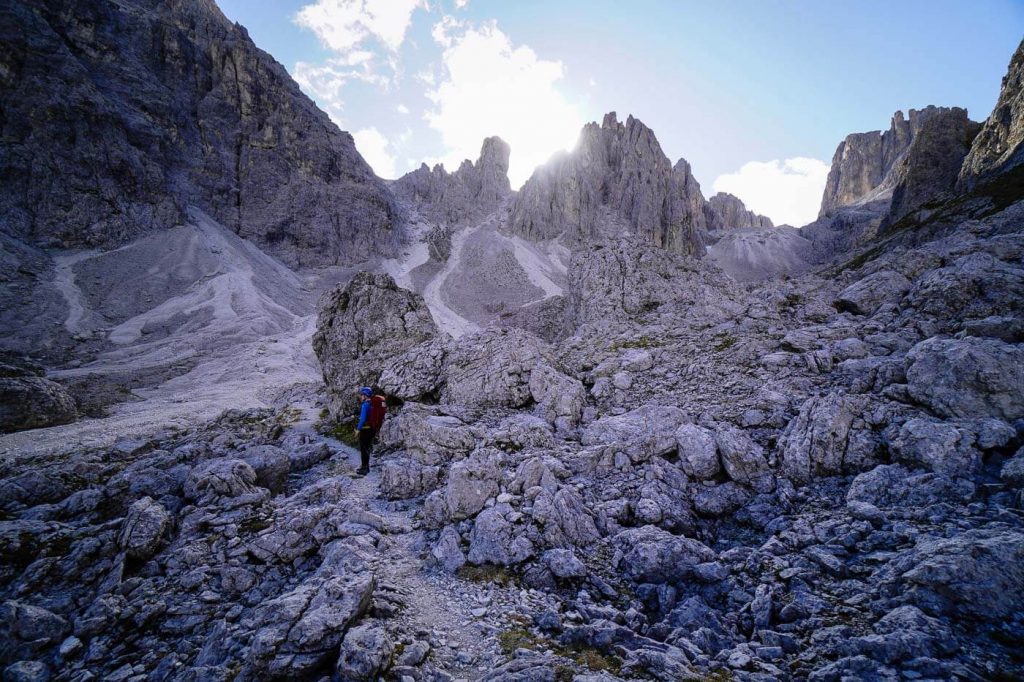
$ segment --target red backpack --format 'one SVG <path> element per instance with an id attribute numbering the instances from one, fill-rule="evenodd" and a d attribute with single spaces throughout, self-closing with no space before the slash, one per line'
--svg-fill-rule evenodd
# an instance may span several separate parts
<path id="1" fill-rule="evenodd" d="M 387 410 L 384 396 L 374 395 L 371 399 L 370 411 L 366 423 L 376 431 L 380 431 L 384 422 Z"/>

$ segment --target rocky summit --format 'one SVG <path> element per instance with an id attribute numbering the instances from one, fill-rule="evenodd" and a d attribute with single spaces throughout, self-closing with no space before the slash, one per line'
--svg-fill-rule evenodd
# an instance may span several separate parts
<path id="1" fill-rule="evenodd" d="M 396 682 L 686 680 L 1012 680 L 1024 675 L 1024 192 L 1020 179 L 1024 42 L 1012 58 L 995 111 L 979 125 L 960 108 L 929 108 L 894 117 L 890 131 L 849 136 L 836 153 L 818 220 L 804 228 L 777 227 L 726 193 L 705 199 L 687 161 L 669 162 L 651 129 L 632 116 L 586 125 L 574 151 L 556 156 L 515 193 L 507 180 L 510 146 L 494 136 L 456 170 L 424 166 L 395 181 L 376 179 L 351 142 L 275 63 L 207 0 L 15 2 L 0 7 L 0 146 L 0 330 L 0 669 L 4 680 L 392 680 Z M 357 475 L 356 391 L 365 384 L 386 398 L 387 411 L 366 476 Z"/>

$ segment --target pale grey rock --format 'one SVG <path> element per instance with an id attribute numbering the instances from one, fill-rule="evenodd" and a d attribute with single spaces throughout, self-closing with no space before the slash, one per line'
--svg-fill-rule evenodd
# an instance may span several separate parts
<path id="1" fill-rule="evenodd" d="M 709 198 L 705 210 L 705 216 L 708 230 L 723 230 L 749 228 L 756 229 L 769 229 L 775 227 L 768 217 L 757 214 L 747 209 L 742 200 L 730 193 L 720 192 Z"/>
<path id="2" fill-rule="evenodd" d="M 74 400 L 60 384 L 38 376 L 0 376 L 0 433 L 71 423 L 78 419 L 78 411 Z"/>
<path id="3" fill-rule="evenodd" d="M 255 630 L 247 655 L 247 665 L 252 675 L 275 676 L 301 676 L 310 674 L 332 658 L 347 631 L 369 608 L 376 582 L 372 572 L 351 572 L 333 568 L 321 572 L 297 587 L 263 603 L 257 608 L 254 616 Z"/>
<path id="4" fill-rule="evenodd" d="M 714 478 L 720 470 L 720 465 L 714 435 L 705 428 L 692 424 L 683 424 L 675 431 L 675 436 L 679 458 L 679 467 L 689 476 L 698 480 L 708 480 Z"/>
<path id="5" fill-rule="evenodd" d="M 905 299 L 906 305 L 915 309 L 923 315 L 940 320 L 951 330 L 956 329 L 958 321 L 974 319 L 997 315 L 1024 315 L 1024 303 L 1020 294 L 1024 289 L 1024 270 L 1020 266 L 1002 261 L 989 254 L 978 252 L 956 258 L 947 266 L 933 269 L 922 275 Z"/>
<path id="6" fill-rule="evenodd" d="M 639 528 L 624 530 L 613 538 L 622 553 L 618 565 L 620 571 L 635 582 L 666 583 L 685 579 L 690 576 L 695 565 L 712 561 L 717 558 L 715 552 L 697 540 L 676 535 L 652 526 L 644 526 Z"/>
<path id="7" fill-rule="evenodd" d="M 454 173 L 448 173 L 440 163 L 431 169 L 425 164 L 395 181 L 392 186 L 398 196 L 409 199 L 419 205 L 420 210 L 438 223 L 456 225 L 491 213 L 512 193 L 507 175 L 510 150 L 509 145 L 498 137 L 488 137 L 483 142 L 480 155 L 475 164 L 466 159 Z M 442 252 L 437 252 L 438 260 L 445 260 L 448 256 Z"/>
<path id="8" fill-rule="evenodd" d="M 4 668 L 3 673 L 3 678 L 4 682 L 48 682 L 51 678 L 51 672 L 48 666 L 44 663 L 40 661 L 18 661 Z"/>
<path id="9" fill-rule="evenodd" d="M 747 436 L 745 432 L 729 424 L 721 423 L 715 426 L 714 437 L 723 468 L 730 478 L 738 483 L 748 485 L 760 492 L 770 492 L 774 487 L 774 478 L 762 447 Z"/>
<path id="10" fill-rule="evenodd" d="M 381 493 L 386 499 L 397 500 L 413 498 L 432 491 L 437 488 L 441 478 L 440 467 L 432 465 L 424 465 L 410 458 L 388 459 L 380 464 L 380 487 Z"/>
<path id="11" fill-rule="evenodd" d="M 345 286 L 339 286 L 325 296 L 318 311 L 317 330 L 313 337 L 313 348 L 322 366 L 324 380 L 332 397 L 331 407 L 336 415 L 353 413 L 357 405 L 357 392 L 361 386 L 373 386 L 377 384 L 383 371 L 412 348 L 439 335 L 438 329 L 422 297 L 415 293 L 398 287 L 389 275 L 360 272 Z"/>
<path id="12" fill-rule="evenodd" d="M 427 399 L 436 399 L 444 383 L 445 377 L 444 370 L 449 342 L 442 338 L 434 338 L 414 346 L 401 355 L 384 361 L 382 371 L 377 382 L 380 387 L 386 394 L 408 401 L 423 401 Z"/>
<path id="13" fill-rule="evenodd" d="M 552 239 L 562 235 L 570 242 L 582 241 L 601 236 L 614 237 L 633 232 L 644 243 L 681 253 L 698 254 L 702 249 L 704 228 L 703 199 L 687 164 L 680 163 L 674 168 L 662 151 L 652 131 L 631 115 L 623 125 L 613 113 L 608 113 L 600 126 L 592 122 L 585 126 L 573 152 L 558 154 L 534 172 L 517 196 L 513 206 L 508 229 L 513 233 L 532 240 Z"/>
<path id="14" fill-rule="evenodd" d="M 69 632 L 69 626 L 65 619 L 44 608 L 19 601 L 6 601 L 0 608 L 0 619 L 7 625 L 7 629 L 12 636 L 20 640 L 28 642 L 35 642 L 41 640 L 45 643 L 54 643 L 59 641 Z"/>
<path id="15" fill-rule="evenodd" d="M 542 457 L 536 456 L 523 461 L 517 468 L 507 489 L 514 493 L 524 493 L 532 488 L 537 487 L 551 494 L 557 492 L 559 485 L 559 475 L 565 476 L 569 473 L 557 459 L 550 457 Z"/>
<path id="16" fill-rule="evenodd" d="M 1015 171 L 1024 160 L 1024 86 L 1024 40 L 1012 56 L 1007 72 L 1002 82 L 999 98 L 993 111 L 974 140 L 970 150 L 962 165 L 957 182 L 957 190 L 970 191 L 989 183 L 1008 173 Z"/>
<path id="17" fill-rule="evenodd" d="M 897 436 L 890 444 L 890 449 L 896 460 L 906 464 L 920 466 L 929 470 L 952 477 L 972 477 L 980 465 L 980 453 L 974 446 L 974 436 L 970 432 L 947 423 L 918 418 L 909 420 L 902 426 Z"/>
<path id="18" fill-rule="evenodd" d="M 462 337 L 449 353 L 446 385 L 442 393 L 442 400 L 448 403 L 476 407 L 496 406 L 516 408 L 523 407 L 531 401 L 530 378 L 535 367 L 546 362 L 546 350 L 544 342 L 522 330 L 490 328 L 478 333 Z"/>
<path id="19" fill-rule="evenodd" d="M 831 393 L 825 396 L 809 398 L 801 407 L 799 414 L 787 426 L 780 439 L 780 451 L 782 455 L 782 474 L 796 482 L 807 482 L 818 476 L 827 476 L 860 471 L 875 463 L 874 452 L 870 445 L 857 437 L 857 421 L 867 408 L 868 400 L 865 396 Z"/>
<path id="20" fill-rule="evenodd" d="M 469 562 L 476 565 L 488 563 L 500 565 L 511 565 L 519 563 L 532 556 L 535 550 L 530 540 L 515 530 L 514 520 L 520 515 L 507 504 L 500 503 L 490 508 L 486 509 L 477 516 L 470 537 Z"/>
<path id="21" fill-rule="evenodd" d="M 872 470 L 859 474 L 851 484 L 846 496 L 847 502 L 864 502 L 883 509 L 896 507 L 921 508 L 942 502 L 948 503 L 969 501 L 974 496 L 975 488 L 973 483 L 965 479 L 952 479 L 941 474 L 912 472 L 899 465 L 879 465 Z"/>
<path id="22" fill-rule="evenodd" d="M 883 305 L 888 303 L 896 304 L 909 292 L 912 286 L 907 278 L 896 272 L 883 270 L 872 274 L 854 283 L 842 291 L 836 299 L 835 304 L 840 311 L 848 311 L 858 315 L 872 315 Z"/>
<path id="23" fill-rule="evenodd" d="M 2 42 L 9 47 L 3 69 L 8 74 L 0 99 L 12 135 L 1 163 L 0 213 L 8 217 L 7 230 L 42 245 L 63 247 L 114 246 L 146 233 L 182 224 L 187 206 L 194 206 L 292 266 L 352 263 L 393 250 L 398 242 L 400 217 L 388 190 L 356 151 L 351 135 L 342 131 L 300 89 L 281 64 L 253 44 L 245 28 L 228 20 L 212 2 L 133 0 L 115 5 L 58 3 L 42 13 L 35 2 L 8 3 L 2 26 Z"/>
<path id="24" fill-rule="evenodd" d="M 568 488 L 562 488 L 553 494 L 544 490 L 536 497 L 531 513 L 532 519 L 541 526 L 544 539 L 549 546 L 556 547 L 587 547 L 596 542 L 600 536 L 591 513 L 578 493 Z"/>
<path id="25" fill-rule="evenodd" d="M 342 641 L 336 669 L 341 678 L 347 680 L 378 680 L 391 666 L 395 648 L 393 642 L 382 628 L 366 624 L 354 627 L 349 630 Z"/>
<path id="26" fill-rule="evenodd" d="M 587 573 L 587 569 L 583 562 L 579 560 L 571 549 L 551 549 L 543 553 L 541 559 L 549 569 L 557 578 L 568 579 L 577 579 L 586 577 Z"/>
<path id="27" fill-rule="evenodd" d="M 499 451 L 484 449 L 474 453 L 469 457 L 451 465 L 444 491 L 444 496 L 448 517 L 452 520 L 459 520 L 472 517 L 482 509 L 487 501 L 498 494 L 502 475 L 502 459 Z"/>
<path id="28" fill-rule="evenodd" d="M 734 481 L 727 481 L 720 484 L 712 484 L 696 486 L 692 489 L 694 510 L 703 517 L 718 517 L 729 514 L 739 509 L 751 499 L 752 495 L 749 489 Z"/>
<path id="29" fill-rule="evenodd" d="M 239 457 L 251 466 L 256 475 L 256 484 L 269 490 L 273 493 L 280 493 L 286 488 L 291 467 L 291 462 L 288 454 L 281 448 L 271 445 L 261 445 L 245 450 Z"/>
<path id="30" fill-rule="evenodd" d="M 431 549 L 429 559 L 434 564 L 449 573 L 454 573 L 466 563 L 466 557 L 461 546 L 461 538 L 453 525 L 447 525 L 442 531 L 437 541 Z"/>
<path id="31" fill-rule="evenodd" d="M 266 498 L 268 491 L 256 485 L 257 477 L 255 472 L 248 463 L 240 459 L 219 458 L 201 463 L 190 471 L 184 485 L 184 493 L 186 498 L 200 504 L 210 504 L 222 500 L 237 500 L 241 502 L 258 502 Z"/>
<path id="32" fill-rule="evenodd" d="M 517 450 L 530 449 L 552 449 L 555 443 L 552 431 L 552 427 L 548 421 L 537 416 L 524 414 L 516 414 L 502 420 L 496 431 L 490 432 L 489 436 L 492 442 L 500 448 Z"/>
<path id="33" fill-rule="evenodd" d="M 900 582 L 907 588 L 909 599 L 924 610 L 932 614 L 999 622 L 1024 608 L 1024 534 L 1014 530 L 986 529 L 971 529 L 955 537 L 928 539 L 921 542 L 914 548 L 913 568 L 902 574 Z"/>
<path id="34" fill-rule="evenodd" d="M 422 464 L 431 465 L 444 464 L 454 458 L 467 454 L 476 447 L 477 438 L 467 424 L 455 416 L 434 413 L 432 409 L 407 403 L 396 418 L 398 432 L 400 440 L 410 455 Z"/>
<path id="35" fill-rule="evenodd" d="M 1024 348 L 997 340 L 968 337 L 963 339 L 931 338 L 914 346 L 908 354 L 907 380 L 908 394 L 943 417 L 993 417 L 1009 421 L 1024 417 Z"/>
<path id="36" fill-rule="evenodd" d="M 547 363 L 536 365 L 530 373 L 529 386 L 530 394 L 537 403 L 536 412 L 563 432 L 571 430 L 579 424 L 586 401 L 586 391 L 581 382 L 564 374 Z"/>
<path id="37" fill-rule="evenodd" d="M 133 559 L 147 560 L 154 555 L 172 521 L 169 513 L 162 505 L 147 496 L 133 503 L 129 508 L 118 535 L 118 545 Z"/>
<path id="38" fill-rule="evenodd" d="M 614 445 L 622 450 L 635 462 L 643 462 L 657 456 L 664 456 L 674 451 L 677 446 L 675 433 L 680 424 L 688 419 L 687 414 L 675 406 L 646 405 L 621 415 L 601 418 L 586 427 L 581 435 L 581 441 L 584 446 L 603 445 Z"/>
<path id="39" fill-rule="evenodd" d="M 1019 488 L 1024 486 L 1024 447 L 1018 450 L 1014 456 L 1006 461 L 1001 468 L 1000 477 L 1006 484 Z"/>

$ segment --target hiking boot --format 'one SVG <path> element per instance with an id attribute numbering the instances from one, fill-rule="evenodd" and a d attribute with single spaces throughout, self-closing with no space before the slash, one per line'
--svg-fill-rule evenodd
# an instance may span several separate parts
<path id="1" fill-rule="evenodd" d="M 369 473 L 369 469 L 367 468 L 361 467 L 355 471 L 356 475 L 363 476 L 367 475 Z"/>

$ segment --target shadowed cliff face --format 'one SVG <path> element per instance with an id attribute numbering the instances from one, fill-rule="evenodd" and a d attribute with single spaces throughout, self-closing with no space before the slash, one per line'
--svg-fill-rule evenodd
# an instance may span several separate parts
<path id="1" fill-rule="evenodd" d="M 50 0 L 39 2 L 13 0 L 0 7 L 0 97 L 3 152 L 0 156 L 0 204 L 6 233 L 50 247 L 114 246 L 151 231 L 181 223 L 187 206 L 194 205 L 293 266 L 353 262 L 392 248 L 397 219 L 390 195 L 356 151 L 351 136 L 338 129 L 301 91 L 278 62 L 254 46 L 244 28 L 232 24 L 207 0 L 129 0 L 118 4 L 96 1 Z"/>

